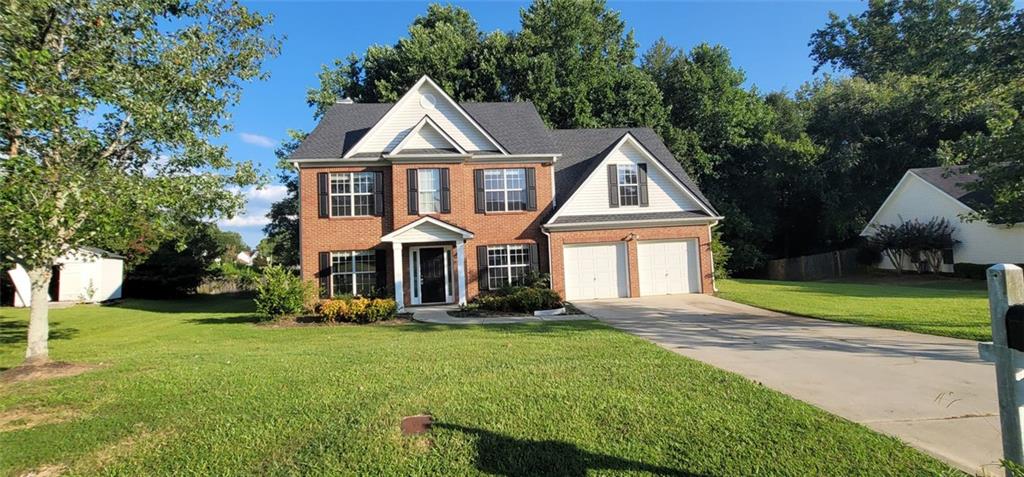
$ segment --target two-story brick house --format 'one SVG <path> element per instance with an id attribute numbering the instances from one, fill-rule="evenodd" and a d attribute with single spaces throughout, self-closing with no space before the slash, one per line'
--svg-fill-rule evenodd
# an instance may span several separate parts
<path id="1" fill-rule="evenodd" d="M 713 287 L 710 229 L 721 219 L 654 132 L 647 128 L 549 130 L 531 103 L 457 103 L 425 76 L 395 104 L 338 102 L 291 156 L 300 180 L 300 250 L 302 277 L 319 282 L 322 297 L 387 290 L 400 304 L 463 303 L 484 291 L 514 282 L 533 271 L 550 274 L 553 288 L 569 300 L 676 293 L 712 293 Z"/>

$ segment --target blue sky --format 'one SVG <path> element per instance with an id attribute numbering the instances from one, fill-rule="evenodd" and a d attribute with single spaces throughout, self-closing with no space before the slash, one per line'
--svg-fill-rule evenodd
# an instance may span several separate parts
<path id="1" fill-rule="evenodd" d="M 260 2 L 248 2 L 249 7 L 276 16 L 270 32 L 284 38 L 281 54 L 264 65 L 271 75 L 269 80 L 247 85 L 241 103 L 232 110 L 234 131 L 219 138 L 236 160 L 254 160 L 272 177 L 276 161 L 273 150 L 289 129 L 310 130 L 315 125 L 305 101 L 305 90 L 316 85 L 316 75 L 322 65 L 353 52 L 362 53 L 371 44 L 392 44 L 405 34 L 411 21 L 426 10 L 427 2 Z M 785 89 L 791 92 L 812 77 L 813 64 L 809 58 L 807 44 L 813 32 L 825 24 L 829 10 L 842 15 L 863 11 L 865 4 L 860 2 L 745 2 L 715 1 L 669 2 L 608 2 L 609 8 L 620 11 L 628 27 L 634 30 L 642 53 L 662 35 L 674 46 L 688 49 L 702 42 L 724 45 L 731 51 L 734 64 L 746 72 L 748 86 L 755 86 L 763 92 Z M 255 246 L 263 236 L 262 228 L 269 205 L 284 195 L 284 187 L 273 183 L 264 190 L 247 190 L 248 204 L 245 214 L 220 224 L 223 229 L 238 231 L 250 246 Z M 519 12 L 528 2 L 500 1 L 452 2 L 469 9 L 484 31 L 513 31 L 519 28 Z"/>

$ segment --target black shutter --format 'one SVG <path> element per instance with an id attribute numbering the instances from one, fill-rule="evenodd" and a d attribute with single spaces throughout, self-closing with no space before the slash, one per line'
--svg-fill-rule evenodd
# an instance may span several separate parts
<path id="1" fill-rule="evenodd" d="M 607 165 L 608 179 L 609 207 L 616 208 L 619 206 L 618 193 L 617 170 L 617 166 L 613 164 Z"/>
<path id="2" fill-rule="evenodd" d="M 375 267 L 376 287 L 377 295 L 382 298 L 387 298 L 387 249 L 375 249 Z"/>
<path id="3" fill-rule="evenodd" d="M 530 263 L 531 270 L 535 273 L 540 273 L 539 262 L 539 258 L 538 247 L 536 243 L 532 243 L 527 247 L 529 247 Z"/>
<path id="4" fill-rule="evenodd" d="M 407 172 L 408 195 L 407 193 L 408 211 L 408 215 L 418 215 L 418 173 L 416 169 L 408 169 Z"/>
<path id="5" fill-rule="evenodd" d="M 317 174 L 319 213 L 319 218 L 325 218 L 329 217 L 329 188 L 328 173 L 323 172 Z"/>
<path id="6" fill-rule="evenodd" d="M 534 211 L 537 210 L 536 185 L 536 172 L 534 168 L 526 168 L 526 175 L 527 199 L 526 209 L 530 211 Z"/>
<path id="7" fill-rule="evenodd" d="M 643 163 L 638 164 L 639 204 L 642 207 L 646 207 L 649 205 L 648 192 L 648 185 L 647 164 Z"/>
<path id="8" fill-rule="evenodd" d="M 481 290 L 488 290 L 488 266 L 487 246 L 477 246 L 477 263 L 478 273 L 477 277 L 478 287 Z"/>
<path id="9" fill-rule="evenodd" d="M 331 293 L 330 286 L 330 277 L 331 273 L 330 262 L 330 252 L 319 252 L 319 270 L 318 274 L 319 278 L 319 285 L 320 291 L 319 296 L 322 298 L 329 298 Z"/>
<path id="10" fill-rule="evenodd" d="M 443 168 L 439 170 L 441 197 L 441 213 L 451 213 L 450 196 L 450 185 L 449 168 Z"/>
<path id="11" fill-rule="evenodd" d="M 374 216 L 383 216 L 385 208 L 385 198 L 384 189 L 383 172 L 378 171 L 373 173 L 374 181 Z"/>
<path id="12" fill-rule="evenodd" d="M 474 186 L 475 192 L 474 196 L 475 200 L 475 213 L 484 213 L 485 211 L 484 173 L 484 169 L 478 169 L 474 171 Z"/>

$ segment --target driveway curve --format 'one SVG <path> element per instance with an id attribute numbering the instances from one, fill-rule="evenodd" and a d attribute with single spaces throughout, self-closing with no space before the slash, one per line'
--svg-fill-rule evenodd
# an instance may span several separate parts
<path id="1" fill-rule="evenodd" d="M 677 353 L 747 377 L 769 387 L 880 432 L 889 434 L 972 474 L 1000 475 L 1001 447 L 994 367 L 978 359 L 977 342 L 833 322 L 777 313 L 705 295 L 671 295 L 630 299 L 583 301 L 574 304 L 584 312 L 619 329 L 641 337 Z"/>

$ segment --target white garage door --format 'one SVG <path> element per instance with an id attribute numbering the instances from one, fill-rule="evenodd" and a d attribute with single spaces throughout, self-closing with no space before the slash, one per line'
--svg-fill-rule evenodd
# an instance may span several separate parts
<path id="1" fill-rule="evenodd" d="M 641 296 L 700 292 L 699 270 L 700 266 L 697 251 L 697 241 L 692 239 L 669 241 L 642 241 L 638 243 L 639 288 Z"/>
<path id="2" fill-rule="evenodd" d="M 605 244 L 570 245 L 564 246 L 564 272 L 567 299 L 587 299 L 625 297 L 629 296 L 628 271 L 625 243 L 607 243 Z"/>

